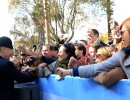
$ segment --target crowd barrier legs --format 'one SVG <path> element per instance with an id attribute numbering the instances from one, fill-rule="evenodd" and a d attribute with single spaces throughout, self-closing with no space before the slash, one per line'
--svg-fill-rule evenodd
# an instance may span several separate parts
<path id="1" fill-rule="evenodd" d="M 14 98 L 14 100 L 40 100 L 40 96 L 39 85 L 37 84 L 15 84 Z"/>

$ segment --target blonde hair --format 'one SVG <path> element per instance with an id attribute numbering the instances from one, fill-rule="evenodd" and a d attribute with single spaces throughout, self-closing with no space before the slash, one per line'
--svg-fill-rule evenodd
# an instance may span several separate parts
<path id="1" fill-rule="evenodd" d="M 120 31 L 124 25 L 127 29 L 130 35 L 130 17 L 128 18 L 124 21 L 123 22 L 120 27 Z M 130 53 L 125 52 L 124 47 L 122 50 L 124 51 L 125 55 L 123 59 L 122 60 L 123 64 L 125 60 L 129 57 Z"/>
<path id="2" fill-rule="evenodd" d="M 102 60 L 105 60 L 113 55 L 112 54 L 113 49 L 111 47 L 105 46 L 104 47 L 100 47 L 97 51 L 97 55 L 98 54 L 100 53 L 102 57 Z"/>

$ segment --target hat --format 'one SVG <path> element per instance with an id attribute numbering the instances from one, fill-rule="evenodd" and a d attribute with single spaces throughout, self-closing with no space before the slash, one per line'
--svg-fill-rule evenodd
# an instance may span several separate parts
<path id="1" fill-rule="evenodd" d="M 13 41 L 9 38 L 5 36 L 1 37 L 0 38 L 0 47 L 6 47 L 12 49 L 13 49 L 12 42 Z"/>

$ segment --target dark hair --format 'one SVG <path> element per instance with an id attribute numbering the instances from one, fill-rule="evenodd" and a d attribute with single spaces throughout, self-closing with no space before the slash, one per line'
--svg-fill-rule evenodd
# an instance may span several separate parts
<path id="1" fill-rule="evenodd" d="M 88 42 L 85 40 L 78 40 L 86 44 L 87 46 Z"/>
<path id="2" fill-rule="evenodd" d="M 75 44 L 75 46 L 76 46 L 78 50 L 83 50 L 83 56 L 87 55 L 86 54 L 86 47 L 82 44 Z"/>
<path id="3" fill-rule="evenodd" d="M 58 47 L 56 46 L 57 45 L 53 46 L 53 50 L 55 51 L 58 51 Z"/>
<path id="4" fill-rule="evenodd" d="M 50 51 L 54 50 L 54 46 L 50 44 L 44 44 L 43 47 L 45 46 L 49 46 Z"/>
<path id="5" fill-rule="evenodd" d="M 70 58 L 70 57 L 74 56 L 75 58 L 75 48 L 73 44 L 71 43 L 67 43 L 69 44 L 64 44 L 62 45 L 66 48 L 65 51 L 68 55 L 69 60 Z"/>
<path id="6" fill-rule="evenodd" d="M 97 34 L 99 37 L 99 33 L 97 29 L 91 29 L 95 36 Z"/>
<path id="7" fill-rule="evenodd" d="M 54 50 L 54 46 L 52 45 L 50 45 L 50 51 Z"/>

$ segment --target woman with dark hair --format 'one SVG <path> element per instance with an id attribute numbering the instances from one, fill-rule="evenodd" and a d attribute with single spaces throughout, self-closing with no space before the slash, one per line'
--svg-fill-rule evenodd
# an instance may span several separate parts
<path id="1" fill-rule="evenodd" d="M 74 56 L 75 58 L 75 48 L 73 44 L 69 43 L 67 44 L 62 44 L 59 48 L 58 56 L 58 60 L 57 60 L 54 62 L 46 66 L 47 65 L 43 66 L 41 67 L 43 68 L 37 68 L 37 72 L 39 77 L 47 77 L 51 74 L 57 73 L 56 72 L 57 67 L 61 67 L 62 68 L 67 69 L 68 64 L 70 59 L 70 57 Z M 32 71 L 36 69 L 35 67 L 29 67 L 22 70 L 26 71 L 24 70 L 28 70 Z"/>
<path id="2" fill-rule="evenodd" d="M 129 77 L 130 79 L 130 18 L 128 18 L 121 24 L 120 29 L 120 34 L 122 38 L 122 41 L 124 41 L 126 45 L 126 47 L 125 47 L 119 51 L 119 52 L 115 54 L 111 57 L 106 60 L 101 62 L 102 63 L 93 64 L 84 66 L 80 66 L 75 68 L 75 67 L 72 69 L 68 69 L 58 68 L 57 71 L 59 75 L 63 77 L 63 76 L 67 75 L 71 75 L 76 76 L 87 78 L 88 77 L 92 77 L 103 71 L 108 71 L 116 67 L 117 66 L 121 66 L 125 73 L 128 79 Z"/>

